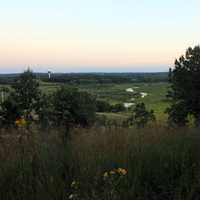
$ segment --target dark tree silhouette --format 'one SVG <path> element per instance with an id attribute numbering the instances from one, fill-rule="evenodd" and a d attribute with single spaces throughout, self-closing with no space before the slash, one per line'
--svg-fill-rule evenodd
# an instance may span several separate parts
<path id="1" fill-rule="evenodd" d="M 14 84 L 13 87 L 14 90 L 12 94 L 13 98 L 19 107 L 19 109 L 23 111 L 24 116 L 26 119 L 30 119 L 31 118 L 31 114 L 34 112 L 37 107 L 37 104 L 40 97 L 41 93 L 39 89 L 39 84 L 33 72 L 29 69 L 28 70 L 21 74 Z"/>
<path id="2" fill-rule="evenodd" d="M 192 114 L 196 122 L 196 125 L 200 125 L 200 46 L 197 46 L 193 48 L 188 48 L 184 56 L 180 56 L 179 60 L 175 60 L 175 64 L 174 69 L 170 70 L 169 76 L 170 78 L 171 87 L 168 93 L 168 97 L 170 97 L 172 101 L 172 106 L 166 110 L 169 115 L 169 122 L 173 124 L 173 123 L 179 126 L 183 126 L 188 123 L 187 117 Z"/>
<path id="3" fill-rule="evenodd" d="M 152 110 L 148 111 L 146 108 L 146 107 L 144 103 L 138 103 L 135 107 L 133 111 L 133 112 L 132 116 L 128 119 L 128 123 L 131 125 L 135 125 L 139 128 L 141 128 L 148 124 L 148 122 L 155 121 L 156 119 L 154 113 L 154 111 Z"/>
<path id="4" fill-rule="evenodd" d="M 57 126 L 64 126 L 68 127 L 71 125 L 77 125 L 85 127 L 92 125 L 95 120 L 96 103 L 94 98 L 89 94 L 86 92 L 82 92 L 75 88 L 63 87 L 62 87 L 56 91 L 53 95 L 52 101 L 53 111 L 54 124 Z"/>

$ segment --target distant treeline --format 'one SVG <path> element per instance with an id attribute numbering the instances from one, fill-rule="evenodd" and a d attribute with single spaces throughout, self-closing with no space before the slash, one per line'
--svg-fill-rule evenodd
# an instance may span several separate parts
<path id="1" fill-rule="evenodd" d="M 66 83 L 73 84 L 93 84 L 97 83 L 101 84 L 108 83 L 120 83 L 141 82 L 164 82 L 168 81 L 168 73 L 162 72 L 164 73 L 54 73 L 52 74 L 50 80 L 47 73 L 36 73 L 37 78 L 43 80 L 41 81 L 50 82 Z M 18 78 L 19 74 L 1 74 L 0 77 L 0 84 L 11 84 L 15 82 L 16 78 Z"/>
<path id="2" fill-rule="evenodd" d="M 52 75 L 51 79 L 46 78 L 46 81 L 55 82 L 65 83 L 78 84 L 84 84 L 97 83 L 101 84 L 108 83 L 121 83 L 140 82 L 164 82 L 168 80 L 168 74 L 166 73 L 72 73 L 68 74 Z"/>

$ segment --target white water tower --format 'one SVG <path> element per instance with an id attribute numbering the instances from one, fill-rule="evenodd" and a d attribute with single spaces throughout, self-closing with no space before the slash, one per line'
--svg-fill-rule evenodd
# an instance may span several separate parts
<path id="1" fill-rule="evenodd" d="M 48 76 L 50 80 L 51 78 L 51 76 L 52 72 L 50 71 L 48 71 Z"/>

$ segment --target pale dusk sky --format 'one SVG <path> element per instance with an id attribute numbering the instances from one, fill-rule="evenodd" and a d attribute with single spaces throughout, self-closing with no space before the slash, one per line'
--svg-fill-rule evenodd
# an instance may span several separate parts
<path id="1" fill-rule="evenodd" d="M 56 72 L 119 72 L 128 71 L 132 72 L 145 71 L 167 71 L 168 67 L 173 65 L 174 60 L 185 52 L 188 47 L 198 45 L 200 40 L 200 1 L 198 0 L 137 0 L 33 0 L 0 0 L 0 73 L 21 72 L 29 65 L 34 71 L 46 72 L 49 69 Z"/>

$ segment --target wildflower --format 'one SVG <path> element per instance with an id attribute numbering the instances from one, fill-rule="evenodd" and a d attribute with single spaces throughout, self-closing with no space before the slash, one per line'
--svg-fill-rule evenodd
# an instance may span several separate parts
<path id="1" fill-rule="evenodd" d="M 122 168 L 118 168 L 117 170 L 120 175 L 126 175 L 127 173 L 127 171 L 126 170 Z"/>
<path id="2" fill-rule="evenodd" d="M 18 126 L 19 126 L 20 122 L 21 121 L 17 119 L 15 122 L 15 125 Z"/>
<path id="3" fill-rule="evenodd" d="M 103 176 L 105 177 L 103 178 L 107 178 L 108 176 L 108 172 L 105 172 Z"/>
<path id="4" fill-rule="evenodd" d="M 24 118 L 20 118 L 15 121 L 15 125 L 18 127 L 23 127 L 27 125 L 25 124 L 27 124 L 25 119 Z"/>
<path id="5" fill-rule="evenodd" d="M 73 199 L 74 197 L 73 193 L 72 195 L 71 193 L 69 196 L 69 199 Z"/>

